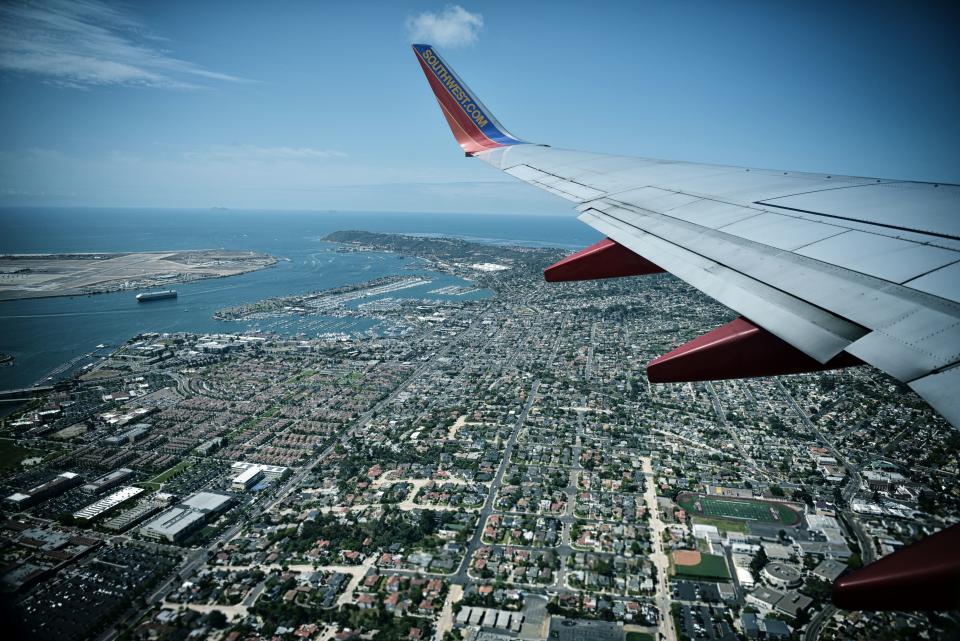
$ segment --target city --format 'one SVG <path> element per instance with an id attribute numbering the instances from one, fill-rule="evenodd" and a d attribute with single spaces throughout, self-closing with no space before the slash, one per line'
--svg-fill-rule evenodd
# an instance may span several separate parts
<path id="1" fill-rule="evenodd" d="M 252 308 L 265 315 L 339 313 L 389 320 L 391 334 L 310 338 L 255 332 L 230 334 L 146 333 L 132 338 L 96 365 L 38 395 L 4 419 L 2 430 L 2 585 L 30 639 L 260 639 L 489 641 L 530 640 L 940 639 L 956 629 L 955 613 L 855 613 L 838 610 L 830 603 L 830 585 L 838 577 L 960 520 L 960 434 L 903 385 L 870 366 L 775 378 L 651 385 L 643 372 L 648 360 L 731 318 L 733 313 L 668 274 L 580 283 L 544 283 L 542 270 L 563 255 L 557 250 L 354 232 L 332 234 L 346 252 L 386 252 L 420 257 L 433 270 L 466 279 L 490 297 L 408 300 L 389 297 L 404 281 L 305 296 L 306 307 L 268 301 Z M 366 291 L 370 301 L 349 306 Z"/>

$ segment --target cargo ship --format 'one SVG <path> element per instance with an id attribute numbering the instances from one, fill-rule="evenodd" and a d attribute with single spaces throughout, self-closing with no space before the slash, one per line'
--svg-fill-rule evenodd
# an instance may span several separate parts
<path id="1" fill-rule="evenodd" d="M 177 298 L 177 292 L 174 290 L 164 290 L 162 291 L 141 293 L 136 295 L 136 300 L 139 302 L 146 302 L 156 300 L 173 298 Z"/>

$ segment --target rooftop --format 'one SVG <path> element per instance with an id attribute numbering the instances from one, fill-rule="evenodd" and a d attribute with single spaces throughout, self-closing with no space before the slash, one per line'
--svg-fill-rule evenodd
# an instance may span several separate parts
<path id="1" fill-rule="evenodd" d="M 196 510 L 203 512 L 216 512 L 222 510 L 233 500 L 232 496 L 225 494 L 210 492 L 199 492 L 181 501 L 181 505 Z"/>

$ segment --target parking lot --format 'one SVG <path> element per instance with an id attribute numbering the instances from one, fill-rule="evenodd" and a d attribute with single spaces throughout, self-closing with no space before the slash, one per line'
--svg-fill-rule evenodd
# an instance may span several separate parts
<path id="1" fill-rule="evenodd" d="M 117 546 L 104 548 L 78 565 L 63 573 L 56 579 L 45 583 L 35 592 L 21 601 L 19 607 L 24 626 L 32 638 L 38 641 L 72 641 L 86 638 L 119 617 L 135 600 L 175 567 L 176 558 L 165 554 L 136 547 Z"/>

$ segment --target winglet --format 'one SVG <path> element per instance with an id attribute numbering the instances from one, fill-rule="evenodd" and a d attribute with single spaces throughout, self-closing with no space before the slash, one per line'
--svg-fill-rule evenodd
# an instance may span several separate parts
<path id="1" fill-rule="evenodd" d="M 525 143 L 505 130 L 486 107 L 481 103 L 449 66 L 442 59 L 432 46 L 425 44 L 413 44 L 412 48 L 424 72 L 443 113 L 458 143 L 467 155 L 491 149 Z"/>

